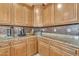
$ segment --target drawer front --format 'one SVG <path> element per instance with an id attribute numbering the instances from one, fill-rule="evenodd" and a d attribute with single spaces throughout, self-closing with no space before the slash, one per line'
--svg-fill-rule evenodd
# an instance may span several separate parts
<path id="1" fill-rule="evenodd" d="M 27 42 L 25 41 L 19 40 L 15 40 L 11 42 L 11 45 L 15 45 Z"/>
<path id="2" fill-rule="evenodd" d="M 48 39 L 41 38 L 43 39 L 39 39 L 38 41 L 42 41 L 46 43 L 49 43 L 50 40 Z"/>
<path id="3" fill-rule="evenodd" d="M 60 49 L 67 52 L 68 53 L 73 54 L 71 55 L 76 55 L 76 49 L 78 49 L 67 44 L 57 41 L 53 41 L 52 43 L 51 41 L 51 45 L 52 45 L 59 48 Z"/>
<path id="4" fill-rule="evenodd" d="M 49 54 L 52 56 L 72 56 L 72 54 L 70 54 L 56 47 L 52 46 L 50 46 L 50 50 L 53 51 Z"/>
<path id="5" fill-rule="evenodd" d="M 0 48 L 0 56 L 10 56 L 10 46 L 6 46 L 8 47 L 4 47 Z"/>

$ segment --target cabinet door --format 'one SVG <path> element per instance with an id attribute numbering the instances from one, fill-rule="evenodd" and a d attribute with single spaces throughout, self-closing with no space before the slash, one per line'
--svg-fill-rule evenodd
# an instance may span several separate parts
<path id="1" fill-rule="evenodd" d="M 49 55 L 52 56 L 53 56 L 53 48 L 54 47 L 50 46 L 50 51 Z"/>
<path id="2" fill-rule="evenodd" d="M 64 18 L 64 4 L 55 4 L 55 21 L 54 19 L 55 23 L 53 24 L 57 25 L 61 25 Z"/>
<path id="3" fill-rule="evenodd" d="M 52 4 L 51 7 L 51 17 L 50 26 L 53 26 L 54 25 L 55 15 L 54 16 L 55 12 L 55 6 L 54 8 L 55 4 Z"/>
<path id="4" fill-rule="evenodd" d="M 44 7 L 43 15 L 44 13 L 43 20 L 43 26 L 51 26 L 51 5 L 48 5 L 45 9 Z M 53 17 L 53 16 L 52 15 L 52 17 Z"/>
<path id="5" fill-rule="evenodd" d="M 11 51 L 13 56 L 26 56 L 26 44 L 25 43 L 21 43 L 13 46 Z"/>
<path id="6" fill-rule="evenodd" d="M 33 11 L 34 10 L 30 9 L 28 11 L 28 24 L 27 25 L 31 27 L 33 26 L 33 20 L 34 22 L 33 17 Z"/>
<path id="7" fill-rule="evenodd" d="M 10 47 L 2 47 L 4 48 L 0 48 L 0 56 L 10 56 Z"/>
<path id="8" fill-rule="evenodd" d="M 79 3 L 77 3 L 77 22 L 79 22 Z"/>
<path id="9" fill-rule="evenodd" d="M 38 51 L 38 42 L 37 37 L 33 38 L 35 39 L 35 53 L 39 52 Z"/>
<path id="10" fill-rule="evenodd" d="M 42 27 L 43 26 L 43 22 L 42 24 L 43 20 L 42 22 L 43 18 L 43 9 L 42 5 L 35 5 L 34 8 L 34 26 L 37 27 Z"/>
<path id="11" fill-rule="evenodd" d="M 24 16 L 24 8 L 22 6 L 14 4 L 16 5 L 14 5 L 15 15 L 15 25 L 25 26 L 23 25 L 25 25 Z"/>
<path id="12" fill-rule="evenodd" d="M 29 20 L 29 11 L 25 6 L 24 11 L 24 17 L 26 26 L 28 26 Z"/>
<path id="13" fill-rule="evenodd" d="M 76 12 L 77 12 L 76 8 L 76 4 L 74 3 L 65 3 L 64 6 L 64 19 L 63 20 L 64 24 L 69 24 L 78 22 L 77 21 L 76 15 L 77 16 Z"/>
<path id="14" fill-rule="evenodd" d="M 76 4 L 74 3 L 75 4 L 71 3 L 73 4 L 67 3 L 63 4 L 55 4 L 55 25 L 60 25 L 67 24 L 76 23 L 77 21 L 76 15 L 77 17 L 76 11 L 77 13 L 76 8 Z"/>
<path id="15" fill-rule="evenodd" d="M 0 24 L 3 25 L 11 25 L 10 12 L 11 10 L 10 9 L 11 7 L 9 3 L 0 3 Z"/>
<path id="16" fill-rule="evenodd" d="M 41 41 L 38 43 L 38 50 L 39 54 L 45 56 L 49 56 L 49 44 L 45 43 Z"/>
<path id="17" fill-rule="evenodd" d="M 29 38 L 27 42 L 27 55 L 30 56 L 34 54 L 35 52 L 35 40 L 33 38 Z"/>

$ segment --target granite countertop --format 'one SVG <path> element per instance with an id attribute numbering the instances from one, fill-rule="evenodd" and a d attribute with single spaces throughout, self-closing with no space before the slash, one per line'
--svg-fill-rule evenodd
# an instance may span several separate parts
<path id="1" fill-rule="evenodd" d="M 35 37 L 35 35 L 28 35 L 26 36 L 18 36 L 20 37 L 16 36 L 14 37 L 10 36 L 12 37 L 6 37 L 8 36 L 2 37 L 0 35 L 0 42 L 3 41 L 7 41 L 16 39 L 17 40 L 23 38 Z"/>
<path id="2" fill-rule="evenodd" d="M 0 41 L 6 41 L 11 40 L 15 37 L 0 37 Z"/>
<path id="3" fill-rule="evenodd" d="M 49 33 L 42 33 L 42 36 L 53 39 L 61 41 L 67 43 L 74 45 L 78 47 L 79 47 L 79 36 L 69 35 L 61 34 Z"/>

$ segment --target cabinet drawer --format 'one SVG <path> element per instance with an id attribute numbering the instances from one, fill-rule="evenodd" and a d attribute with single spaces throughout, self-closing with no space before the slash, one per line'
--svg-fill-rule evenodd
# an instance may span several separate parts
<path id="1" fill-rule="evenodd" d="M 15 44 L 25 43 L 27 41 L 21 40 L 15 40 L 11 42 L 11 45 L 17 45 Z"/>
<path id="2" fill-rule="evenodd" d="M 56 47 L 52 46 L 49 47 L 54 49 L 52 49 L 53 51 L 52 55 L 53 53 L 53 56 L 72 56 L 72 54 L 70 54 Z"/>
<path id="3" fill-rule="evenodd" d="M 5 46 L 7 47 L 1 47 L 0 50 L 0 56 L 10 56 L 10 46 Z"/>
<path id="4" fill-rule="evenodd" d="M 62 50 L 67 52 L 68 53 L 73 54 L 71 55 L 76 55 L 76 49 L 78 49 L 72 46 L 59 41 L 55 41 L 55 39 L 52 43 L 51 41 L 51 45 L 52 45 Z"/>
<path id="5" fill-rule="evenodd" d="M 10 45 L 10 42 L 0 42 L 0 48 L 6 47 Z"/>
<path id="6" fill-rule="evenodd" d="M 42 38 L 38 40 L 41 41 L 45 43 L 49 43 L 50 40 L 48 39 Z"/>

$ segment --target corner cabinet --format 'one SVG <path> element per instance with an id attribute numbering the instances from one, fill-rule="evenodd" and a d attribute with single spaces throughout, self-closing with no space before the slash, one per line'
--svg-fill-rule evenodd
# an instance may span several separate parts
<path id="1" fill-rule="evenodd" d="M 55 4 L 55 24 L 53 25 L 59 25 L 68 24 L 77 23 L 77 16 L 76 12 L 77 12 L 76 4 L 75 3 L 69 4 L 71 3 L 68 3 L 64 4 Z"/>
<path id="2" fill-rule="evenodd" d="M 37 53 L 37 38 L 35 37 L 30 37 L 28 38 L 27 39 L 27 56 L 31 56 Z"/>
<path id="3" fill-rule="evenodd" d="M 0 3 L 0 25 L 12 25 L 12 18 L 11 17 L 12 13 L 11 8 L 12 10 L 12 4 L 6 3 Z"/>
<path id="4" fill-rule="evenodd" d="M 38 41 L 38 53 L 43 56 L 49 56 L 49 51 L 50 53 L 49 48 L 49 39 L 47 40 L 44 38 L 39 38 Z"/>
<path id="5" fill-rule="evenodd" d="M 43 42 L 40 42 L 39 40 L 38 49 L 39 54 L 45 56 L 49 56 L 49 45 Z"/>

